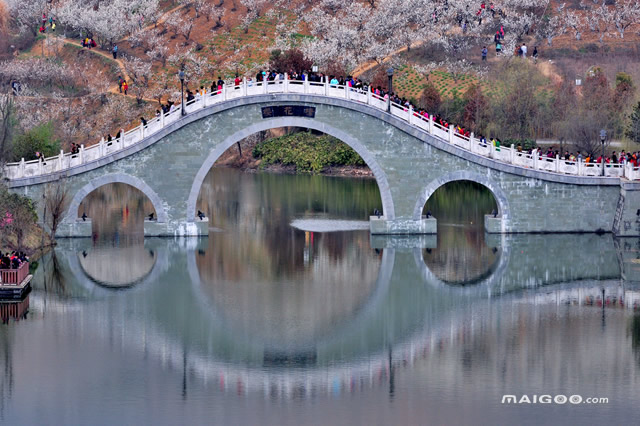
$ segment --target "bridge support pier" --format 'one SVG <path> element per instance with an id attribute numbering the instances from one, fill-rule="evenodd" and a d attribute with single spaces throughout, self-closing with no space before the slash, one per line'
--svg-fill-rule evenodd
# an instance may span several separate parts
<path id="1" fill-rule="evenodd" d="M 492 215 L 484 215 L 484 227 L 486 232 L 492 234 L 497 234 L 505 232 L 502 226 L 503 222 L 501 217 L 495 217 Z"/>
<path id="2" fill-rule="evenodd" d="M 370 216 L 370 230 L 371 234 L 397 235 L 410 234 L 437 234 L 437 220 L 434 218 L 423 218 L 418 220 L 408 219 L 403 219 L 387 220 L 384 215 L 379 218 L 376 216 Z"/>

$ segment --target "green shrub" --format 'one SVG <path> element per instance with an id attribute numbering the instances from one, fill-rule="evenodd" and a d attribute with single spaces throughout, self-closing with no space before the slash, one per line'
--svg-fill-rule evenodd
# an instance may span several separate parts
<path id="1" fill-rule="evenodd" d="M 346 165 L 361 166 L 365 164 L 361 157 L 350 147 L 337 139 L 328 135 L 316 136 L 308 132 L 301 132 L 267 140 L 255 146 L 253 150 L 253 156 L 262 159 L 262 165 L 278 164 L 295 166 L 298 172 L 313 173 L 321 172 L 325 167 L 330 166 Z"/>
<path id="2" fill-rule="evenodd" d="M 54 136 L 53 122 L 48 122 L 37 126 L 17 136 L 14 140 L 12 149 L 13 153 L 13 161 L 20 161 L 21 157 L 27 161 L 36 159 L 36 152 L 40 152 L 45 157 L 53 156 L 58 154 L 60 150 L 60 141 Z"/>

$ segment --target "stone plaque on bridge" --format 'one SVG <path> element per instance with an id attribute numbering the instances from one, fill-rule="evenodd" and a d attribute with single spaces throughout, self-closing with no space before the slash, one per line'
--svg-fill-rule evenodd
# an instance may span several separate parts
<path id="1" fill-rule="evenodd" d="M 262 118 L 287 117 L 294 116 L 299 117 L 314 118 L 316 108 L 307 106 L 295 105 L 289 105 L 285 106 L 276 106 L 262 107 Z"/>

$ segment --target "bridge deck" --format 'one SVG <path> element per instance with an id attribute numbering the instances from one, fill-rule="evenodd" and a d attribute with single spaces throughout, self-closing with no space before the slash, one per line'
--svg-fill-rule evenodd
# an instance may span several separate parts
<path id="1" fill-rule="evenodd" d="M 285 80 L 253 83 L 244 81 L 239 86 L 225 86 L 223 90 L 198 96 L 185 105 L 185 113 L 189 114 L 205 107 L 242 97 L 281 93 L 304 94 L 343 99 L 356 103 L 369 105 L 377 110 L 385 111 L 429 135 L 478 156 L 488 158 L 523 169 L 535 170 L 551 175 L 566 175 L 588 177 L 614 177 L 640 181 L 640 168 L 627 164 L 603 164 L 590 163 L 545 157 L 535 150 L 530 154 L 518 151 L 513 145 L 498 147 L 482 142 L 472 134 L 469 138 L 456 131 L 456 126 L 452 124 L 447 128 L 434 121 L 432 115 L 424 116 L 414 110 L 412 106 L 401 106 L 371 92 L 324 82 L 295 81 L 288 80 L 285 75 Z M 81 146 L 79 153 L 75 154 L 61 152 L 58 156 L 37 160 L 6 164 L 6 174 L 11 186 L 30 185 L 28 178 L 65 173 L 74 174 L 74 170 L 89 162 L 104 160 L 114 153 L 138 144 L 142 144 L 145 139 L 182 118 L 181 108 L 175 108 L 168 113 L 149 121 L 146 126 L 141 125 L 128 131 L 123 130 L 120 138 L 110 141 L 102 140 L 98 143 L 87 147 Z"/>

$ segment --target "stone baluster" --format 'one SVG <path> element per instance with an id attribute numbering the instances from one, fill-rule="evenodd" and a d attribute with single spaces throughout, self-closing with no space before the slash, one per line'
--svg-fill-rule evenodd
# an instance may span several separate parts
<path id="1" fill-rule="evenodd" d="M 100 142 L 99 143 L 99 157 L 104 157 L 105 153 L 104 150 L 105 149 L 104 144 L 104 138 L 101 138 Z M 124 136 L 124 132 L 121 133 L 121 138 L 125 137 Z"/>
<path id="2" fill-rule="evenodd" d="M 323 76 L 322 79 L 322 81 L 324 85 L 324 92 L 325 96 L 329 96 L 329 82 L 327 76 Z"/>
<path id="3" fill-rule="evenodd" d="M 288 93 L 289 86 L 289 82 L 288 73 L 284 73 L 284 77 L 283 90 L 284 93 Z"/>
<path id="4" fill-rule="evenodd" d="M 532 150 L 533 162 L 533 168 L 537 170 L 538 168 L 539 170 L 539 158 L 538 149 L 534 149 Z"/>
<path id="5" fill-rule="evenodd" d="M 121 129 L 120 132 L 121 135 L 120 142 L 121 145 L 124 149 L 125 145 L 125 133 L 124 129 Z M 102 153 L 101 154 L 102 156 Z"/>
<path id="6" fill-rule="evenodd" d="M 555 170 L 558 174 L 560 171 L 560 157 L 557 155 L 556 154 L 555 161 Z"/>
<path id="7" fill-rule="evenodd" d="M 43 170 L 44 164 L 42 163 L 44 163 L 42 158 L 40 158 L 38 164 L 38 174 L 42 175 L 44 172 L 44 168 Z"/>
<path id="8" fill-rule="evenodd" d="M 221 89 L 222 100 L 225 101 L 227 100 L 227 84 L 223 84 L 222 87 L 222 91 Z"/>
<path id="9" fill-rule="evenodd" d="M 514 164 L 515 158 L 515 148 L 514 144 L 511 144 L 510 148 L 510 152 L 509 159 L 510 164 Z"/>
<path id="10" fill-rule="evenodd" d="M 242 86 L 242 96 L 245 97 L 247 96 L 247 81 L 246 77 L 243 77 Z"/>
<path id="11" fill-rule="evenodd" d="M 165 114 L 164 109 L 161 108 L 160 113 L 160 122 L 161 128 L 164 128 L 165 126 Z"/>
<path id="12" fill-rule="evenodd" d="M 64 166 L 64 151 L 62 150 L 61 149 L 58 158 L 58 170 L 63 170 Z"/>
<path id="13" fill-rule="evenodd" d="M 82 164 L 86 163 L 85 162 L 85 151 L 84 144 L 81 144 L 79 152 L 80 162 Z"/>
<path id="14" fill-rule="evenodd" d="M 144 139 L 145 134 L 144 130 L 145 132 L 145 126 L 141 123 L 139 127 L 140 129 L 140 140 Z"/>
<path id="15" fill-rule="evenodd" d="M 367 91 L 367 103 L 368 105 L 372 105 L 372 93 L 371 86 L 368 86 Z"/>
<path id="16" fill-rule="evenodd" d="M 429 114 L 429 132 L 430 134 L 434 134 L 434 119 L 432 114 Z"/>
<path id="17" fill-rule="evenodd" d="M 26 169 L 25 160 L 24 158 L 21 158 L 19 169 L 20 171 L 20 177 L 24 177 L 25 173 L 25 167 Z"/>
<path id="18" fill-rule="evenodd" d="M 412 123 L 414 112 L 413 107 L 410 103 L 408 110 L 408 120 L 409 124 L 413 124 Z"/>
<path id="19" fill-rule="evenodd" d="M 448 135 L 449 143 L 453 145 L 454 143 L 454 128 L 453 124 L 449 124 L 449 125 L 447 129 L 448 131 Z"/>
<path id="20" fill-rule="evenodd" d="M 304 82 L 303 84 L 304 88 L 304 92 L 305 94 L 309 93 L 309 76 L 308 74 L 304 74 Z"/>

